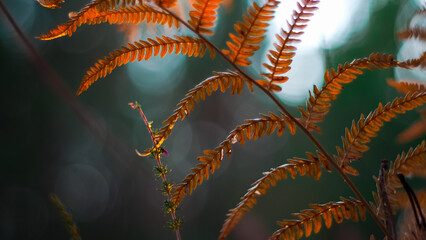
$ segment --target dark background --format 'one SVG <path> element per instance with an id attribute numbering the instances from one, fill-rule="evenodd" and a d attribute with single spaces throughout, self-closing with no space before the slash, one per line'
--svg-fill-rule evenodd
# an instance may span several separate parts
<path id="1" fill-rule="evenodd" d="M 95 124 L 89 126 L 58 94 L 45 80 L 44 70 L 30 60 L 27 50 L 1 13 L 0 44 L 2 92 L 1 96 L 0 227 L 0 239 L 70 239 L 58 211 L 49 200 L 49 193 L 55 193 L 67 206 L 78 226 L 83 239 L 174 239 L 174 233 L 168 230 L 166 224 L 168 217 L 162 210 L 164 198 L 158 190 L 162 183 L 153 176 L 154 160 L 135 156 L 134 149 L 143 150 L 152 146 L 147 131 L 137 112 L 127 107 L 129 102 L 140 101 L 148 118 L 156 128 L 170 115 L 178 102 L 193 86 L 211 75 L 211 71 L 226 71 L 230 66 L 219 56 L 212 60 L 208 58 L 187 58 L 180 67 L 169 72 L 167 64 L 158 58 L 154 64 L 162 64 L 156 75 L 140 74 L 140 86 L 146 84 L 147 90 L 143 90 L 130 81 L 125 67 L 116 68 L 111 75 L 99 81 L 77 98 Z M 234 145 L 232 158 L 225 158 L 220 169 L 190 196 L 185 199 L 178 213 L 184 220 L 182 231 L 183 239 L 216 239 L 227 211 L 235 206 L 253 182 L 262 176 L 262 172 L 285 163 L 288 158 L 305 156 L 305 151 L 314 152 L 316 148 L 300 130 L 295 136 L 285 133 L 282 137 L 268 136 L 254 142 L 247 142 L 244 147 Z M 108 24 L 81 27 L 71 38 L 67 37 L 45 42 L 32 38 L 67 20 L 67 13 L 83 8 L 84 3 L 67 1 L 60 10 L 53 11 L 43 8 L 33 1 L 6 1 L 4 3 L 32 43 L 71 92 L 75 92 L 85 71 L 97 60 L 125 43 L 123 34 Z M 216 93 L 203 102 L 182 122 L 178 122 L 165 145 L 169 153 L 163 160 L 173 172 L 167 177 L 172 181 L 179 182 L 197 162 L 196 158 L 205 149 L 215 148 L 235 126 L 242 124 L 244 119 L 257 118 L 259 113 L 278 112 L 277 107 L 257 89 L 253 94 L 246 90 L 239 96 Z M 281 182 L 258 201 L 257 205 L 239 224 L 229 239 L 265 239 L 278 229 L 275 221 L 293 218 L 290 214 L 309 207 L 310 203 L 324 203 L 354 196 L 338 174 L 325 172 L 319 181 L 299 176 L 295 179 Z M 394 69 L 367 72 L 348 86 L 334 103 L 324 123 L 319 124 L 324 134 L 316 135 L 326 149 L 333 154 L 336 146 L 340 146 L 345 127 L 349 127 L 353 119 L 358 120 L 361 113 L 368 114 L 380 102 L 387 103 L 399 94 L 386 85 L 386 79 L 394 77 Z M 388 1 L 382 6 L 371 9 L 370 21 L 362 32 L 350 38 L 346 44 L 336 49 L 325 49 L 327 69 L 357 58 L 367 57 L 372 51 L 396 54 L 402 42 L 394 38 L 396 29 L 404 25 L 409 15 L 397 18 L 403 7 L 414 12 L 415 6 L 409 1 Z M 396 143 L 395 136 L 420 117 L 413 111 L 386 124 L 369 145 L 371 149 L 362 160 L 353 164 L 361 176 L 352 178 L 368 200 L 372 200 L 371 192 L 376 188 L 372 176 L 377 176 L 381 158 L 395 159 L 396 155 L 420 143 L 420 138 L 402 146 Z M 334 224 L 330 230 L 322 229 L 315 239 L 367 239 L 371 233 L 382 236 L 376 224 L 368 217 L 367 222 Z M 221 13 L 217 34 L 210 39 L 223 48 L 234 23 L 246 10 L 246 2 L 236 4 L 232 13 Z M 170 82 L 159 87 L 152 86 L 157 78 L 163 78 Z M 289 110 L 298 116 L 297 108 L 289 106 Z"/>

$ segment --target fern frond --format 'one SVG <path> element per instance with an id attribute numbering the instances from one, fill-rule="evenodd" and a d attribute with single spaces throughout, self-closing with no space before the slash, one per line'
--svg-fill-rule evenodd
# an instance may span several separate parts
<path id="1" fill-rule="evenodd" d="M 61 4 L 65 1 L 63 0 L 36 0 L 38 3 L 44 7 L 53 9 L 57 8 L 61 8 Z"/>
<path id="2" fill-rule="evenodd" d="M 257 203 L 257 198 L 266 194 L 267 191 L 273 186 L 275 186 L 278 181 L 287 179 L 288 173 L 294 179 L 298 172 L 301 177 L 305 175 L 308 177 L 314 176 L 315 180 L 319 180 L 321 173 L 321 166 L 326 170 L 330 172 L 331 168 L 325 156 L 318 152 L 316 157 L 313 153 L 307 153 L 306 152 L 308 159 L 297 158 L 289 159 L 287 164 L 284 164 L 276 168 L 271 169 L 271 171 L 263 173 L 264 176 L 253 183 L 251 188 L 248 191 L 241 199 L 236 208 L 230 210 L 223 226 L 222 227 L 219 239 L 225 239 L 244 215 Z"/>
<path id="3" fill-rule="evenodd" d="M 426 102 L 426 91 L 421 92 L 408 93 L 405 97 L 396 97 L 392 103 L 388 103 L 384 106 L 380 103 L 377 109 L 372 112 L 366 117 L 362 114 L 360 119 L 357 124 L 353 120 L 351 130 L 346 128 L 345 133 L 345 137 L 342 137 L 343 145 L 343 149 L 337 146 L 338 156 L 335 156 L 336 161 L 340 164 L 347 173 L 354 175 L 358 174 L 356 170 L 349 167 L 347 164 L 354 160 L 358 160 L 362 157 L 363 153 L 369 150 L 369 147 L 366 145 L 372 138 L 377 136 L 377 133 L 383 125 L 385 121 L 387 122 L 394 118 L 399 114 L 403 114 L 408 111 L 422 105 Z"/>
<path id="4" fill-rule="evenodd" d="M 197 32 L 208 35 L 213 35 L 213 31 L 208 28 L 214 28 L 216 19 L 217 11 L 222 0 L 197 0 L 192 5 L 195 10 L 190 11 L 189 15 L 191 19 L 187 22 L 193 27 L 193 29 Z"/>
<path id="5" fill-rule="evenodd" d="M 426 143 L 424 139 L 421 144 L 420 144 L 414 148 L 410 148 L 407 153 L 403 152 L 399 155 L 397 157 L 392 166 L 391 164 L 389 171 L 389 174 L 396 176 L 397 173 L 401 173 L 406 176 L 408 175 L 412 175 L 419 172 L 419 169 L 426 173 Z"/>
<path id="6" fill-rule="evenodd" d="M 310 131 L 316 130 L 317 132 L 321 132 L 319 128 L 315 124 L 323 121 L 326 114 L 328 113 L 331 106 L 331 102 L 337 98 L 344 86 L 341 85 L 350 83 L 357 78 L 357 75 L 363 74 L 363 69 L 367 69 L 374 70 L 374 68 L 383 69 L 394 67 L 408 68 L 407 63 L 396 61 L 392 55 L 382 54 L 372 54 L 367 58 L 353 60 L 351 63 L 345 63 L 344 66 L 340 65 L 338 66 L 337 70 L 333 69 L 326 71 L 324 76 L 325 82 L 324 86 L 319 90 L 314 84 L 313 92 L 309 92 L 310 96 L 306 103 L 306 110 L 302 108 L 298 108 L 302 116 L 300 122 Z"/>
<path id="7" fill-rule="evenodd" d="M 87 7 L 71 16 L 71 20 L 63 24 L 57 26 L 57 28 L 50 30 L 49 33 L 36 37 L 37 38 L 43 40 L 50 40 L 68 35 L 70 36 L 83 24 L 93 25 L 107 22 L 110 24 L 132 23 L 137 24 L 144 21 L 148 23 L 152 23 L 171 26 L 175 25 L 178 29 L 178 20 L 170 14 L 154 9 L 147 5 L 138 5 L 136 6 L 131 6 L 99 12 L 96 6 Z"/>
<path id="8" fill-rule="evenodd" d="M 237 35 L 229 34 L 232 41 L 227 41 L 228 48 L 221 51 L 230 58 L 233 63 L 243 66 L 249 66 L 252 62 L 246 59 L 250 57 L 260 48 L 259 43 L 263 41 L 267 26 L 269 21 L 273 19 L 273 14 L 279 3 L 277 0 L 268 0 L 261 8 L 254 2 L 252 7 L 248 9 L 248 15 L 243 15 L 244 22 L 239 21 L 234 27 Z"/>
<path id="9" fill-rule="evenodd" d="M 296 220 L 283 220 L 277 224 L 283 228 L 276 231 L 269 240 L 277 240 L 281 239 L 288 240 L 295 240 L 304 236 L 309 237 L 313 231 L 314 233 L 318 233 L 322 227 L 322 221 L 324 221 L 325 227 L 330 228 L 333 221 L 333 216 L 336 223 L 340 223 L 345 219 L 350 219 L 356 222 L 361 218 L 364 222 L 365 218 L 365 212 L 366 210 L 363 204 L 359 200 L 353 199 L 349 200 L 342 197 L 340 202 L 331 202 L 324 204 L 310 204 L 311 209 L 303 210 L 299 213 L 292 214 L 300 219 Z"/>
<path id="10" fill-rule="evenodd" d="M 425 41 L 426 39 L 426 30 L 423 28 L 411 28 L 413 29 L 408 29 L 398 32 L 396 36 L 400 39 L 404 39 L 417 38 L 423 41 Z"/>
<path id="11" fill-rule="evenodd" d="M 241 94 L 245 81 L 251 91 L 253 91 L 253 83 L 247 81 L 243 78 L 236 72 L 229 71 L 227 72 L 213 72 L 214 76 L 207 79 L 200 83 L 188 92 L 182 100 L 177 104 L 177 108 L 169 118 L 163 122 L 165 125 L 159 131 L 155 136 L 158 147 L 167 139 L 171 132 L 175 124 L 179 119 L 184 120 L 185 116 L 189 115 L 191 111 L 195 108 L 195 103 L 201 100 L 205 100 L 206 96 L 210 96 L 214 92 L 218 90 L 225 92 L 229 88 L 231 88 L 231 94 Z"/>
<path id="12" fill-rule="evenodd" d="M 203 40 L 194 38 L 187 36 L 175 36 L 175 39 L 164 36 L 162 38 L 156 37 L 156 40 L 148 38 L 148 41 L 141 40 L 132 44 L 128 42 L 128 46 L 122 48 L 111 53 L 103 59 L 101 59 L 92 67 L 87 72 L 83 79 L 77 94 L 78 95 L 89 88 L 88 87 L 98 79 L 102 78 L 111 73 L 113 69 L 124 64 L 135 61 L 137 59 L 138 61 L 147 60 L 152 56 L 156 56 L 160 54 L 161 58 L 168 54 L 174 53 L 197 57 L 201 57 L 204 55 L 206 48 L 209 48 L 211 56 L 214 57 L 214 52 Z"/>
<path id="13" fill-rule="evenodd" d="M 401 207 L 402 202 L 398 193 L 398 189 L 403 187 L 397 175 L 397 174 L 401 173 L 405 176 L 413 176 L 416 171 L 422 171 L 426 174 L 426 141 L 421 141 L 423 142 L 414 149 L 411 147 L 407 153 L 403 152 L 399 154 L 394 162 L 390 164 L 389 170 L 385 173 L 384 178 L 384 185 L 387 197 L 391 207 L 394 211 Z M 374 180 L 376 181 L 377 191 L 373 193 L 373 197 L 376 203 L 370 203 L 379 218 L 385 222 L 387 219 L 384 207 L 383 206 L 381 194 L 379 194 L 380 184 L 377 177 L 373 176 Z"/>
<path id="14" fill-rule="evenodd" d="M 210 173 L 213 174 L 215 170 L 219 168 L 225 154 L 230 158 L 232 149 L 231 145 L 238 142 L 243 146 L 246 140 L 254 140 L 262 137 L 266 134 L 272 134 L 276 129 L 279 136 L 283 134 L 287 125 L 291 134 L 295 134 L 295 123 L 290 120 L 290 119 L 281 113 L 281 117 L 269 112 L 269 115 L 261 114 L 261 118 L 246 120 L 246 124 L 241 125 L 235 128 L 221 144 L 213 150 L 206 150 L 203 152 L 204 156 L 197 157 L 201 163 L 197 164 L 195 168 L 191 169 L 191 174 L 187 175 L 180 185 L 177 185 L 173 192 L 172 200 L 177 206 L 186 195 L 190 195 L 195 188 L 202 183 L 204 179 L 208 180 Z"/>
<path id="15" fill-rule="evenodd" d="M 288 30 L 281 29 L 281 34 L 276 34 L 276 36 L 278 43 L 274 43 L 274 50 L 270 50 L 267 56 L 270 63 L 265 63 L 261 64 L 268 70 L 268 73 L 262 73 L 269 81 L 261 80 L 258 81 L 262 86 L 270 90 L 281 91 L 281 88 L 275 83 L 285 83 L 289 78 L 283 75 L 290 70 L 290 65 L 295 54 L 296 47 L 294 47 L 294 43 L 300 42 L 300 36 L 304 33 L 303 30 L 306 26 L 317 7 L 314 6 L 319 3 L 319 0 L 302 0 L 297 3 L 297 10 L 293 11 L 292 17 L 290 22 L 287 22 Z"/>
<path id="16" fill-rule="evenodd" d="M 407 81 L 397 81 L 389 79 L 390 80 L 387 80 L 388 85 L 392 86 L 393 87 L 401 93 L 406 94 L 409 92 L 422 91 L 426 91 L 426 84 L 421 82 Z"/>

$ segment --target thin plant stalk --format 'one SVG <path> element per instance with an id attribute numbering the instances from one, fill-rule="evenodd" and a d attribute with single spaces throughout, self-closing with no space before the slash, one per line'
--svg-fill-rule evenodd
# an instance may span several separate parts
<path id="1" fill-rule="evenodd" d="M 157 142 L 151 128 L 151 124 L 148 121 L 142 109 L 141 105 L 136 102 L 134 103 L 128 103 L 132 108 L 138 110 L 138 111 L 144 122 L 150 135 L 153 144 L 153 148 L 151 150 L 157 162 L 158 167 L 157 169 L 160 176 L 162 180 L 164 188 L 163 189 L 165 194 L 167 198 L 168 203 L 170 203 L 171 195 L 172 185 L 167 182 L 166 175 L 166 170 L 163 166 L 161 160 L 161 156 L 164 151 L 162 148 L 157 147 Z M 172 226 L 175 232 L 177 240 L 181 240 L 181 236 L 179 228 L 180 223 L 176 215 L 176 206 L 167 206 L 168 210 L 166 211 L 170 211 L 170 213 L 172 220 Z M 138 152 L 137 152 L 139 156 L 144 156 Z"/>

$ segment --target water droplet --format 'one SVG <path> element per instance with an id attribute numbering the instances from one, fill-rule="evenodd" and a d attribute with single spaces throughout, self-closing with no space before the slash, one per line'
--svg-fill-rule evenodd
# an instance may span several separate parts
<path id="1" fill-rule="evenodd" d="M 238 137 L 236 134 L 231 140 L 231 144 L 233 144 L 237 143 L 238 139 Z"/>

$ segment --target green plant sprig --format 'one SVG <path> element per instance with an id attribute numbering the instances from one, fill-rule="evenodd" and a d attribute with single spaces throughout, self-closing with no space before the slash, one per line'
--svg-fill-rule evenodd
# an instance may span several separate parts
<path id="1" fill-rule="evenodd" d="M 166 178 L 166 174 L 170 172 L 167 168 L 167 166 L 163 166 L 161 161 L 161 157 L 163 154 L 167 154 L 167 151 L 162 147 L 157 146 L 157 141 L 155 140 L 155 136 L 152 131 L 151 124 L 147 119 L 142 109 L 141 105 L 137 102 L 128 104 L 133 109 L 138 110 L 138 111 L 144 122 L 150 135 L 153 144 L 152 148 L 147 150 L 148 154 L 144 155 L 137 152 L 140 156 L 152 155 L 157 161 L 157 165 L 155 168 L 155 176 L 162 178 L 162 187 L 161 191 L 166 197 L 165 204 L 165 212 L 171 215 L 171 219 L 168 224 L 169 228 L 175 231 L 176 237 L 177 240 L 181 240 L 180 228 L 181 224 L 181 220 L 177 217 L 176 212 L 176 206 L 170 201 L 171 197 L 171 193 L 173 188 L 173 184 L 169 183 Z"/>

